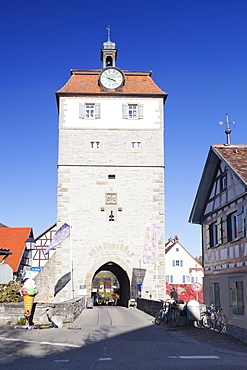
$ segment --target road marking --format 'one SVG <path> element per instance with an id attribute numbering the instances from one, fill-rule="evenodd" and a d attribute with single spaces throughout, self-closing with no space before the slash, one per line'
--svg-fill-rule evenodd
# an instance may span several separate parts
<path id="1" fill-rule="evenodd" d="M 58 362 L 69 362 L 69 358 L 68 360 L 55 360 L 53 361 L 57 363 Z"/>
<path id="2" fill-rule="evenodd" d="M 26 343 L 30 343 L 41 344 L 57 346 L 71 347 L 75 348 L 79 348 L 82 346 L 73 344 L 68 343 L 64 343 L 48 342 L 43 341 L 43 342 L 36 341 L 32 340 L 21 339 L 17 338 L 11 338 L 0 336 L 0 340 L 7 341 L 16 341 Z"/>
<path id="3" fill-rule="evenodd" d="M 111 358 L 99 358 L 98 362 L 99 361 L 110 361 L 113 359 Z"/>
<path id="4" fill-rule="evenodd" d="M 172 358 L 173 359 L 177 358 L 186 359 L 220 359 L 220 357 L 218 356 L 212 356 L 208 355 L 210 356 L 168 356 L 168 358 Z"/>

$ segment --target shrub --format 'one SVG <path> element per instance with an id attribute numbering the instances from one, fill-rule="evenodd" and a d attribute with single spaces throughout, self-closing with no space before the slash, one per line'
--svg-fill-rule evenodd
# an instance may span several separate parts
<path id="1" fill-rule="evenodd" d="M 18 297 L 20 297 L 20 290 L 21 286 L 17 283 L 13 281 L 11 281 L 7 284 L 0 284 L 0 302 L 7 302 L 9 303 L 14 302 L 18 302 Z"/>
<path id="2" fill-rule="evenodd" d="M 20 317 L 18 321 L 17 320 L 17 324 L 24 325 L 26 324 L 26 318 L 24 317 Z"/>

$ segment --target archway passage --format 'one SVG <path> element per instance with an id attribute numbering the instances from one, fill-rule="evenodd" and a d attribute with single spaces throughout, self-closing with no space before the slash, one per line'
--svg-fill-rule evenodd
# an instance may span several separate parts
<path id="1" fill-rule="evenodd" d="M 120 286 L 119 291 L 120 298 L 117 304 L 126 307 L 128 307 L 128 303 L 130 298 L 130 282 L 127 274 L 125 270 L 124 270 L 117 264 L 113 262 L 110 261 L 100 267 L 95 273 L 93 277 L 94 278 L 99 272 L 104 271 L 109 271 L 113 273 L 116 277 L 118 280 Z"/>

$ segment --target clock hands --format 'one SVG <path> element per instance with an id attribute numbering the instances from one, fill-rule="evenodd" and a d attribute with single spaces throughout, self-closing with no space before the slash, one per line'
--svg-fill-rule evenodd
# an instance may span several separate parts
<path id="1" fill-rule="evenodd" d="M 107 79 L 111 80 L 115 82 L 116 82 L 116 80 L 110 77 L 107 77 Z"/>

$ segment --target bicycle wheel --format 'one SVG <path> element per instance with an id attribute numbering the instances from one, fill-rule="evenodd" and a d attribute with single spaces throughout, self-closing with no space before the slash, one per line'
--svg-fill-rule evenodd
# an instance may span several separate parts
<path id="1" fill-rule="evenodd" d="M 225 320 L 224 316 L 220 315 L 216 318 L 214 325 L 213 329 L 214 329 L 216 333 L 219 333 L 225 330 L 226 324 L 225 325 Z"/>
<path id="2" fill-rule="evenodd" d="M 163 318 L 163 311 L 162 309 L 158 311 L 157 312 L 155 316 L 155 321 L 154 319 L 155 324 L 159 325 L 161 322 Z"/>
<path id="3" fill-rule="evenodd" d="M 169 326 L 174 328 L 175 327 L 179 324 L 180 319 L 180 315 L 178 311 L 174 310 L 171 310 L 169 314 L 168 315 L 168 324 Z"/>
<path id="4" fill-rule="evenodd" d="M 214 329 L 216 324 L 217 318 L 217 317 L 215 312 L 211 312 L 210 318 L 209 321 L 209 328 L 210 328 Z"/>
<path id="5" fill-rule="evenodd" d="M 211 322 L 211 318 L 206 312 L 202 312 L 200 318 L 201 316 L 200 323 L 201 321 L 201 326 L 208 329 L 211 328 L 212 323 Z"/>
<path id="6" fill-rule="evenodd" d="M 202 328 L 204 328 L 204 322 L 206 313 L 205 312 L 201 312 L 200 315 L 200 319 L 196 321 L 196 323 L 197 327 Z"/>

